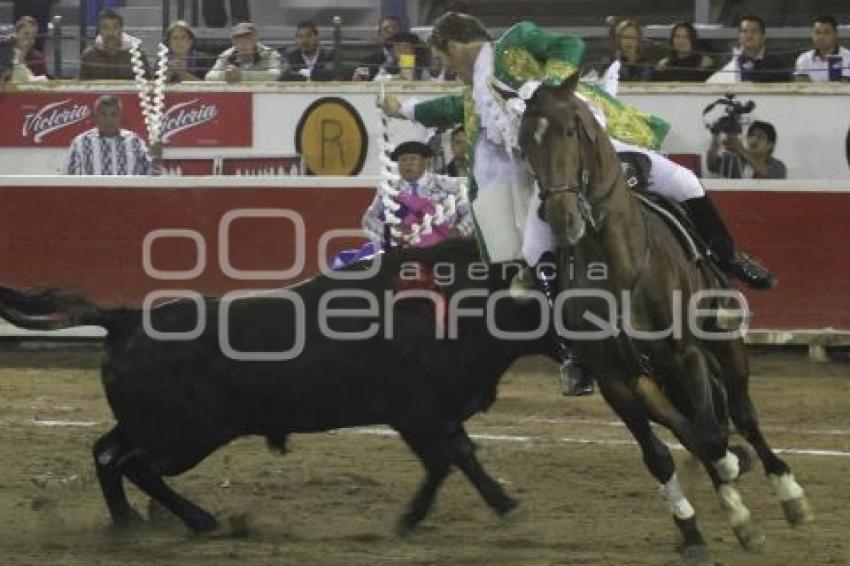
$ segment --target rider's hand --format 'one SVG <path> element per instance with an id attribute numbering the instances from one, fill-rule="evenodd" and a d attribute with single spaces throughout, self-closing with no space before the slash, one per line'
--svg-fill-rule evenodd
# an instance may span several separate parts
<path id="1" fill-rule="evenodd" d="M 404 118 L 404 116 L 401 112 L 401 103 L 395 96 L 386 95 L 380 105 L 381 108 L 387 116 L 398 118 Z"/>

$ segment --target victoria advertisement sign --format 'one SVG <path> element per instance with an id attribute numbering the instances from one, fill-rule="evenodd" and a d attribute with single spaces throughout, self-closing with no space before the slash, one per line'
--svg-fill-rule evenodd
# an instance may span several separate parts
<path id="1" fill-rule="evenodd" d="M 250 147 L 252 143 L 252 97 L 250 93 L 197 92 L 193 93 L 167 93 L 166 106 L 162 119 L 164 144 L 174 147 Z M 95 93 L 27 93 L 13 96 L 0 96 L 0 114 L 3 118 L 0 127 L 0 147 L 67 147 L 76 135 L 95 126 L 94 103 L 100 95 Z M 146 130 L 135 93 L 115 93 L 123 103 L 122 126 L 146 138 Z"/>

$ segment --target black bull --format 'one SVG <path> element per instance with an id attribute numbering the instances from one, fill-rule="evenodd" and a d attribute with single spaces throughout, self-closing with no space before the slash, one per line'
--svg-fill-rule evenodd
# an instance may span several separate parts
<path id="1" fill-rule="evenodd" d="M 488 317 L 486 297 L 507 287 L 511 270 L 492 268 L 482 281 L 477 248 L 470 241 L 452 240 L 432 249 L 386 253 L 377 275 L 357 281 L 339 281 L 322 275 L 288 290 L 304 301 L 304 329 L 296 329 L 293 297 L 263 295 L 231 302 L 226 335 L 234 350 L 271 353 L 292 350 L 299 336 L 304 338 L 302 354 L 289 360 L 248 362 L 222 353 L 219 299 L 203 299 L 207 323 L 198 337 L 187 340 L 156 340 L 145 330 L 141 310 L 98 308 L 82 299 L 52 293 L 28 294 L 0 287 L 0 316 L 21 327 L 53 329 L 92 323 L 107 328 L 102 383 L 118 424 L 95 443 L 93 453 L 98 477 L 114 523 L 127 524 L 139 519 L 123 492 L 124 477 L 180 518 L 194 532 L 216 528 L 215 518 L 171 489 L 162 479 L 191 469 L 212 452 L 239 436 L 259 435 L 283 451 L 288 433 L 325 431 L 343 427 L 385 424 L 396 430 L 425 466 L 427 475 L 399 522 L 399 529 L 410 529 L 425 517 L 450 467 L 458 466 L 498 515 L 506 516 L 518 506 L 480 466 L 462 422 L 493 404 L 500 377 L 517 358 L 527 354 L 550 352 L 551 336 L 517 340 L 495 337 L 486 326 L 488 319 L 504 332 L 540 328 L 542 305 L 536 301 L 520 303 L 506 297 L 494 302 Z M 400 272 L 414 274 L 413 260 L 432 267 L 439 262 L 451 262 L 454 278 L 441 288 L 441 300 L 447 305 L 464 290 L 473 293 L 458 304 L 460 309 L 482 309 L 483 315 L 459 317 L 457 338 L 437 338 L 436 328 L 443 315 L 430 298 L 405 298 L 386 309 L 383 295 L 399 290 Z M 150 326 L 158 332 L 188 332 L 197 326 L 198 304 L 186 298 L 150 310 Z M 321 301 L 333 292 L 349 291 L 349 298 L 337 297 L 328 304 L 335 309 L 362 309 L 352 317 L 331 319 L 327 325 L 337 332 L 355 333 L 378 329 L 373 338 L 341 341 L 321 329 L 317 314 Z M 351 289 L 376 298 L 374 311 L 366 315 L 367 298 L 350 296 Z"/>

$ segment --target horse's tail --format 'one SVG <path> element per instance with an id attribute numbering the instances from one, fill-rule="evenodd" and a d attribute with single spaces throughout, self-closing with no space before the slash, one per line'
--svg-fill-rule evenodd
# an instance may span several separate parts
<path id="1" fill-rule="evenodd" d="M 138 312 L 126 309 L 106 309 L 100 308 L 80 295 L 51 289 L 26 292 L 0 286 L 0 317 L 20 328 L 31 330 L 57 330 L 88 325 L 104 327 L 111 333 L 130 326 L 140 320 Z"/>

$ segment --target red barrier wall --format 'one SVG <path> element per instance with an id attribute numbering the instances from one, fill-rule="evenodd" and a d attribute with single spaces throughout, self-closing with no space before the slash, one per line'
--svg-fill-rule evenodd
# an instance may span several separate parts
<path id="1" fill-rule="evenodd" d="M 746 292 L 754 318 L 752 326 L 758 329 L 815 329 L 830 328 L 850 330 L 850 192 L 783 192 L 745 190 L 731 191 L 723 190 L 710 193 L 726 219 L 742 250 L 763 261 L 777 276 L 780 284 L 770 292 Z"/>
<path id="2" fill-rule="evenodd" d="M 150 290 L 184 288 L 217 295 L 229 290 L 247 288 L 271 288 L 293 283 L 317 272 L 317 241 L 329 229 L 359 228 L 361 216 L 374 195 L 374 187 L 339 189 L 295 188 L 191 188 L 169 189 L 135 188 L 55 188 L 11 187 L 0 190 L 0 231 L 0 282 L 13 286 L 54 286 L 75 288 L 102 303 L 139 304 Z M 235 209 L 293 210 L 305 218 L 305 264 L 302 274 L 289 280 L 234 280 L 224 274 L 219 263 L 219 224 L 224 214 Z M 241 218 L 231 223 L 229 259 L 234 268 L 245 270 L 285 270 L 293 265 L 296 256 L 295 229 L 291 221 L 279 218 Z M 205 269 L 199 277 L 184 281 L 161 281 L 146 275 L 142 262 L 144 238 L 151 230 L 164 229 L 195 229 L 206 241 Z M 151 249 L 152 266 L 159 270 L 190 270 L 197 264 L 196 244 L 189 238 L 168 238 L 155 241 Z M 334 240 L 328 247 L 331 253 L 359 245 L 361 239 L 350 237 Z"/>
<path id="3" fill-rule="evenodd" d="M 337 188 L 305 187 L 199 187 L 163 188 L 139 187 L 54 187 L 8 186 L 0 188 L 0 283 L 19 287 L 48 285 L 77 288 L 101 302 L 138 304 L 153 289 L 189 288 L 212 294 L 243 288 L 271 288 L 290 283 L 316 272 L 318 238 L 329 229 L 358 227 L 361 216 L 375 191 L 365 179 L 362 187 Z M 763 261 L 777 274 L 780 285 L 770 292 L 747 292 L 754 314 L 753 329 L 850 329 L 850 191 L 817 192 L 720 190 L 711 192 L 744 250 Z M 238 208 L 286 209 L 298 212 L 305 220 L 306 240 L 304 274 L 291 280 L 236 281 L 224 275 L 219 264 L 218 227 L 223 214 Z M 205 272 L 190 281 L 158 281 L 145 274 L 142 262 L 143 239 L 149 231 L 164 228 L 186 228 L 198 231 L 207 243 Z M 230 257 L 235 268 L 259 270 L 287 269 L 295 257 L 293 224 L 283 219 L 240 219 L 232 223 Z M 160 270 L 190 270 L 195 264 L 195 243 L 183 237 L 157 241 L 152 248 L 153 265 Z M 330 252 L 357 245 L 357 238 L 334 240 Z M 236 179 L 233 184 L 244 184 L 250 180 Z"/>

